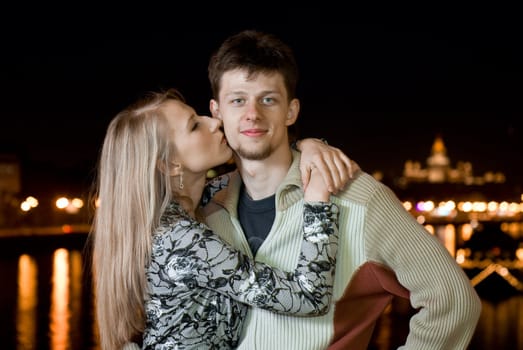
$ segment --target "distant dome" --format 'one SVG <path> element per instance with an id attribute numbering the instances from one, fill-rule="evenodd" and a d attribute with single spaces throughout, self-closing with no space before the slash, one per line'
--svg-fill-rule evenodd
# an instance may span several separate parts
<path id="1" fill-rule="evenodd" d="M 435 140 L 432 147 L 432 153 L 434 154 L 438 153 L 439 154 L 446 154 L 446 148 L 444 144 L 443 139 L 439 136 L 438 135 L 435 139 Z"/>

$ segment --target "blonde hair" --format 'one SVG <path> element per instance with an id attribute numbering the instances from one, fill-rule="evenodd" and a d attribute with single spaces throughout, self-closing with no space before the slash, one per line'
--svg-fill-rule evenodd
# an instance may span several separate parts
<path id="1" fill-rule="evenodd" d="M 162 93 L 151 93 L 118 114 L 109 124 L 103 144 L 99 160 L 95 195 L 98 199 L 99 207 L 95 209 L 93 224 L 90 235 L 93 251 L 93 270 L 96 304 L 96 313 L 101 349 L 121 349 L 126 342 L 135 340 L 142 334 L 145 324 L 144 299 L 146 292 L 145 268 L 149 260 L 152 242 L 152 234 L 158 226 L 160 217 L 173 196 L 169 176 L 164 172 L 159 171 L 159 165 L 167 166 L 172 153 L 173 145 L 169 142 L 167 122 L 161 110 L 164 102 L 171 99 L 185 101 L 178 91 L 172 89 Z"/>

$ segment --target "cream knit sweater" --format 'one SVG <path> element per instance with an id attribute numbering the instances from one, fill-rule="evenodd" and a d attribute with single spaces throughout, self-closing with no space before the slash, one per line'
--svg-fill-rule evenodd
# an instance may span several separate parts
<path id="1" fill-rule="evenodd" d="M 480 300 L 465 274 L 443 245 L 410 215 L 390 189 L 361 170 L 344 190 L 331 199 L 340 207 L 339 226 L 339 245 L 332 308 L 326 316 L 304 317 L 285 316 L 254 308 L 249 311 L 239 349 L 252 350 L 272 350 L 343 349 L 352 350 L 367 349 L 375 322 L 394 295 L 409 298 L 411 306 L 419 311 L 410 320 L 410 332 L 402 349 L 416 350 L 431 349 L 457 350 L 466 348 L 474 332 L 481 310 Z M 303 194 L 298 166 L 300 153 L 293 151 L 294 161 L 286 177 L 276 192 L 276 216 L 270 233 L 256 255 L 256 259 L 289 271 L 296 268 L 302 237 Z M 207 223 L 216 233 L 247 254 L 251 254 L 237 217 L 236 210 L 241 181 L 238 173 L 233 173 L 228 188 L 216 195 L 206 209 Z"/>

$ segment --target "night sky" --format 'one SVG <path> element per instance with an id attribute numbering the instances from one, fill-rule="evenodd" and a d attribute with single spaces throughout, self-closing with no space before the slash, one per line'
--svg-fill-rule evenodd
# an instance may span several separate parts
<path id="1" fill-rule="evenodd" d="M 229 9 L 189 11 L 180 9 L 134 9 L 131 14 L 94 9 L 63 9 L 68 15 L 57 15 L 51 8 L 5 11 L 2 26 L 2 48 L 0 72 L 1 120 L 0 153 L 13 153 L 21 157 L 24 190 L 32 190 L 43 184 L 87 186 L 92 178 L 100 146 L 108 123 L 117 112 L 145 91 L 177 86 L 200 114 L 208 114 L 208 101 L 211 96 L 206 73 L 209 56 L 228 35 L 243 29 L 260 29 L 277 35 L 294 49 L 301 75 L 298 92 L 302 107 L 298 126 L 302 136 L 325 137 L 331 144 L 341 148 L 367 172 L 379 170 L 390 176 L 400 176 L 405 161 L 410 159 L 425 162 L 436 134 L 443 137 L 453 167 L 457 161 L 471 161 L 476 175 L 492 170 L 504 172 L 510 182 L 523 183 L 523 77 L 522 22 L 513 8 L 423 8 L 367 10 L 363 12 L 331 8 L 272 8 L 261 4 L 258 12 L 235 7 Z"/>

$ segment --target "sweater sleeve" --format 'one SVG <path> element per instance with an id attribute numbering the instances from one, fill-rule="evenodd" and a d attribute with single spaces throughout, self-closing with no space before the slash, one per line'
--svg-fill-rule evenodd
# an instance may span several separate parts
<path id="1" fill-rule="evenodd" d="M 406 211 L 400 201 L 388 187 L 380 184 L 373 195 L 369 204 L 365 227 L 366 231 L 366 251 L 369 258 L 390 267 L 395 273 L 400 283 L 410 291 L 410 300 L 412 307 L 420 310 L 411 318 L 409 333 L 405 345 L 400 349 L 455 349 L 465 349 L 473 335 L 481 310 L 480 300 L 465 273 L 437 238 L 431 234 Z"/>
<path id="2" fill-rule="evenodd" d="M 164 248 L 155 252 L 154 260 L 163 271 L 159 282 L 173 285 L 180 283 L 189 285 L 194 284 L 202 288 L 211 289 L 244 303 L 275 312 L 305 316 L 322 315 L 328 312 L 332 296 L 332 288 L 336 262 L 336 255 L 338 243 L 338 207 L 332 203 L 304 203 L 304 213 L 303 240 L 297 268 L 292 272 L 285 272 L 261 262 L 255 262 L 230 246 L 203 224 L 188 220 L 178 221 L 168 234 L 163 234 L 158 245 Z"/>

